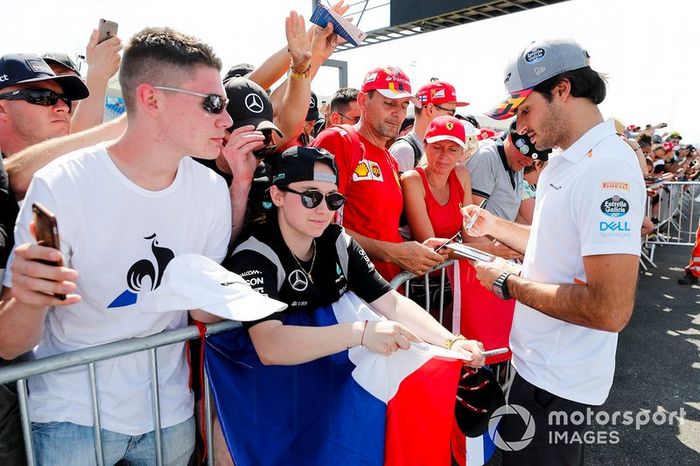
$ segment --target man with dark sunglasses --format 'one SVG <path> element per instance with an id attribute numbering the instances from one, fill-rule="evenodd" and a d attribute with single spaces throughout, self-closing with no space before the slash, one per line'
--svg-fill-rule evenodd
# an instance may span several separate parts
<path id="1" fill-rule="evenodd" d="M 71 110 L 73 101 L 84 99 L 89 95 L 88 88 L 78 76 L 57 76 L 43 59 L 34 54 L 10 54 L 0 57 L 0 148 L 5 158 L 27 147 L 49 139 L 69 134 L 72 114 Z"/>
<path id="2" fill-rule="evenodd" d="M 360 109 L 357 103 L 357 97 L 360 90 L 353 88 L 340 88 L 333 95 L 330 102 L 330 113 L 328 122 L 326 127 L 329 127 L 341 124 L 349 124 L 353 125 L 358 123 L 360 119 Z"/>
<path id="3" fill-rule="evenodd" d="M 149 335 L 187 325 L 187 307 L 163 314 L 145 313 L 143 294 L 157 289 L 172 257 L 195 253 L 219 262 L 225 257 L 231 233 L 231 208 L 225 181 L 189 157 L 215 158 L 220 154 L 226 129 L 233 123 L 225 109 L 226 97 L 220 77 L 221 62 L 210 47 L 195 38 L 167 28 L 150 28 L 137 33 L 126 47 L 120 68 L 120 82 L 127 110 L 128 128 L 118 139 L 64 155 L 36 173 L 19 214 L 15 235 L 16 244 L 0 298 L 0 357 L 11 358 L 32 349 L 38 357 L 59 354 L 108 342 Z M 93 412 L 87 405 L 71 401 L 90 399 L 84 369 L 39 376 L 31 381 L 30 412 L 37 463 L 55 465 L 94 465 Z M 102 362 L 96 378 L 104 439 L 109 439 L 109 448 L 104 448 L 105 463 L 132 462 L 155 463 L 154 434 L 150 397 L 142 388 L 151 382 L 145 353 Z M 194 447 L 193 398 L 188 386 L 189 372 L 183 344 L 158 350 L 158 366 L 161 384 L 160 402 L 164 464 L 187 465 Z M 61 251 L 36 245 L 31 232 L 31 205 L 38 201 L 56 215 L 61 241 Z M 201 310 L 189 310 L 193 318 L 207 323 L 215 319 Z M 62 257 L 64 268 L 37 262 L 41 260 L 55 261 Z M 55 294 L 68 294 L 65 300 L 56 299 Z"/>
<path id="4" fill-rule="evenodd" d="M 13 230 L 18 210 L 16 199 L 9 185 L 9 180 L 4 167 L 4 159 L 30 146 L 49 139 L 68 134 L 70 129 L 71 107 L 73 101 L 83 99 L 88 96 L 88 89 L 78 77 L 57 77 L 48 65 L 36 55 L 24 54 L 10 54 L 0 57 L 0 148 L 2 155 L 0 162 L 0 278 L 3 274 L 9 253 L 14 244 Z M 24 449 L 14 383 L 0 388 L 0 464 L 11 466 L 25 464 Z M 12 364 L 20 359 L 0 353 L 0 367 Z"/>
<path id="5" fill-rule="evenodd" d="M 419 89 L 416 95 L 423 106 L 415 108 L 415 120 L 413 129 L 406 135 L 398 138 L 391 146 L 389 150 L 398 163 L 400 173 L 411 170 L 416 166 L 422 155 L 424 134 L 429 124 L 435 117 L 443 115 L 454 116 L 457 107 L 469 105 L 467 102 L 459 102 L 454 86 L 446 82 L 440 81 L 433 81 Z"/>

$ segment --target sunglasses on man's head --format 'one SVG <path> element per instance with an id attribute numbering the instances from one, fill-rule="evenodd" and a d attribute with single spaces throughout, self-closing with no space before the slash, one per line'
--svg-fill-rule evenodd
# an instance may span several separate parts
<path id="1" fill-rule="evenodd" d="M 219 114 L 223 112 L 227 106 L 228 100 L 227 98 L 217 94 L 206 94 L 188 90 L 165 86 L 152 86 L 156 89 L 160 90 L 176 92 L 200 97 L 204 98 L 202 105 L 205 111 L 214 114 Z"/>
<path id="2" fill-rule="evenodd" d="M 0 99 L 5 100 L 23 100 L 31 104 L 45 106 L 53 106 L 58 103 L 59 99 L 65 103 L 68 106 L 69 112 L 72 108 L 72 102 L 69 98 L 62 94 L 58 94 L 52 90 L 43 88 L 28 88 L 13 91 L 5 94 L 0 94 Z"/>
<path id="3" fill-rule="evenodd" d="M 318 207 L 325 197 L 326 204 L 329 210 L 335 211 L 341 208 L 345 202 L 345 196 L 337 192 L 331 192 L 325 195 L 321 192 L 317 190 L 307 190 L 303 192 L 299 192 L 287 187 L 279 187 L 280 190 L 300 195 L 302 203 L 306 208 L 310 209 Z"/>

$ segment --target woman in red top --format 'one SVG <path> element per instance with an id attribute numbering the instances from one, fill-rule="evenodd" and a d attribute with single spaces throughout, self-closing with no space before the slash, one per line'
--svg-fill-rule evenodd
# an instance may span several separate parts
<path id="1" fill-rule="evenodd" d="M 423 158 L 416 169 L 404 173 L 401 178 L 404 200 L 404 209 L 413 238 L 417 241 L 422 242 L 431 237 L 450 238 L 462 229 L 462 219 L 460 208 L 472 203 L 470 178 L 466 167 L 457 161 L 467 147 L 467 138 L 464 126 L 461 121 L 451 116 L 440 116 L 431 121 L 426 131 L 424 141 L 425 152 Z"/>

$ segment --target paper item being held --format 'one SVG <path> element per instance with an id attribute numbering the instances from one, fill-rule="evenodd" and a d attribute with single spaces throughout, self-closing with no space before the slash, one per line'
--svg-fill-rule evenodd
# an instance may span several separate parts
<path id="1" fill-rule="evenodd" d="M 496 256 L 471 247 L 461 243 L 451 243 L 446 245 L 446 247 L 454 251 L 460 257 L 472 260 L 486 262 L 491 262 L 495 260 Z"/>
<path id="2" fill-rule="evenodd" d="M 340 15 L 324 6 L 319 3 L 317 3 L 310 19 L 311 22 L 323 28 L 325 28 L 330 21 L 333 25 L 335 33 L 350 43 L 356 46 L 366 38 L 367 34 L 358 28 L 349 21 Z"/>

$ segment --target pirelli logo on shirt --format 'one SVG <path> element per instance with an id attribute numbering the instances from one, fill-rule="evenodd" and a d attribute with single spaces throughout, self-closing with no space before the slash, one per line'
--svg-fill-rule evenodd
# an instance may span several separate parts
<path id="1" fill-rule="evenodd" d="M 629 183 L 620 181 L 602 181 L 601 184 L 601 189 L 608 190 L 621 190 L 628 191 L 630 188 Z"/>

